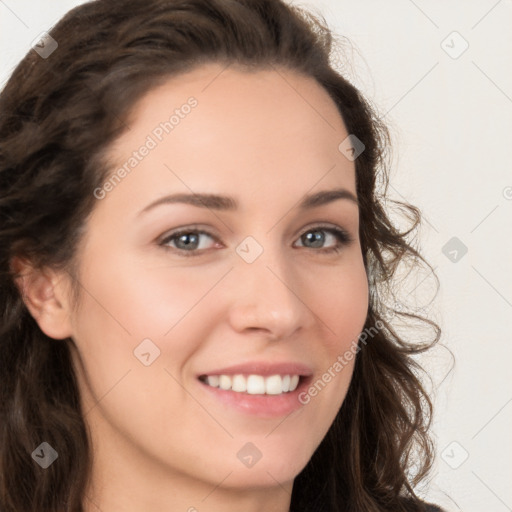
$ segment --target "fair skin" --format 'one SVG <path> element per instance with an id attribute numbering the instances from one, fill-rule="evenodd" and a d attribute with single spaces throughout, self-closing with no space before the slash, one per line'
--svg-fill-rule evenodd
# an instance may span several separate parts
<path id="1" fill-rule="evenodd" d="M 169 81 L 148 93 L 136 106 L 126 131 L 109 150 L 115 172 L 173 110 L 193 95 L 199 104 L 110 192 L 95 205 L 78 252 L 81 305 L 75 310 L 71 307 L 69 274 L 49 270 L 24 281 L 25 301 L 43 331 L 55 339 L 71 338 L 85 419 L 93 439 L 93 478 L 84 503 L 86 512 L 193 511 L 225 512 L 288 511 L 294 478 L 303 469 L 328 430 L 346 394 L 352 374 L 353 360 L 308 404 L 297 404 L 296 395 L 317 380 L 350 346 L 364 327 L 368 305 L 368 288 L 359 239 L 358 205 L 346 197 L 302 211 L 297 205 L 307 196 L 323 190 L 344 189 L 356 196 L 355 165 L 337 149 L 349 133 L 327 92 L 315 81 L 285 69 L 247 73 L 212 63 Z M 209 386 L 198 378 L 235 365 L 249 364 L 247 373 L 262 373 L 272 363 L 300 365 L 301 376 L 292 406 L 286 394 L 239 393 Z M 204 208 L 182 203 L 165 203 L 139 213 L 156 200 L 170 194 L 194 192 L 231 196 L 239 203 L 236 210 Z M 148 337 L 161 354 L 146 367 L 133 352 Z M 180 236 L 159 245 L 173 230 L 191 227 L 209 232 L 180 245 Z M 243 246 L 250 253 L 260 246 L 263 252 L 250 264 L 235 250 L 249 235 L 259 244 Z M 248 442 L 249 460 L 259 452 L 262 457 L 250 468 L 237 455 Z M 354 240 L 343 245 L 325 226 L 344 229 Z M 228 398 L 244 394 L 238 405 Z M 321 252 L 339 245 L 340 252 Z M 186 257 L 186 251 L 195 251 L 196 257 Z"/>

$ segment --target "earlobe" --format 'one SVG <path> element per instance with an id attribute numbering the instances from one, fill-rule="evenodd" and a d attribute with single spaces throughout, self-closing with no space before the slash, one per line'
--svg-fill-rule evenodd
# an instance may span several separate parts
<path id="1" fill-rule="evenodd" d="M 28 310 L 43 332 L 51 338 L 60 339 L 68 338 L 72 335 L 70 319 L 69 303 L 66 296 L 65 275 L 46 269 L 41 270 L 35 269 L 25 260 L 14 258 L 11 263 L 11 268 L 15 274 L 15 282 Z"/>

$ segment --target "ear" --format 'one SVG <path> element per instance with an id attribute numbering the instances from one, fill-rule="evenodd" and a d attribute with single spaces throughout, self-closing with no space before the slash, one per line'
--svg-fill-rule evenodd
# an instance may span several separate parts
<path id="1" fill-rule="evenodd" d="M 67 274 L 57 272 L 47 269 L 40 270 L 34 269 L 30 263 L 15 256 L 11 263 L 11 268 L 16 275 L 15 281 L 27 308 L 43 332 L 48 336 L 55 339 L 69 338 L 72 334 L 68 296 L 69 282 Z"/>

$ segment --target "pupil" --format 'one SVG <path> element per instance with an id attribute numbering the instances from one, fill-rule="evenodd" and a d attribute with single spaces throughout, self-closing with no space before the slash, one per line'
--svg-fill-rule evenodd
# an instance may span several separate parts
<path id="1" fill-rule="evenodd" d="M 197 243 L 197 240 L 195 240 L 191 242 L 186 242 L 187 239 L 194 238 L 194 237 L 197 238 L 197 235 L 189 233 L 190 234 L 184 234 L 179 237 L 179 241 L 182 242 L 184 242 L 184 246 L 187 247 L 189 247 L 195 243 Z"/>
<path id="2" fill-rule="evenodd" d="M 319 242 L 315 247 L 318 247 L 322 245 L 324 234 L 323 236 L 323 232 L 319 231 L 314 231 L 316 232 L 311 232 L 307 234 L 306 233 L 306 238 L 314 243 Z"/>

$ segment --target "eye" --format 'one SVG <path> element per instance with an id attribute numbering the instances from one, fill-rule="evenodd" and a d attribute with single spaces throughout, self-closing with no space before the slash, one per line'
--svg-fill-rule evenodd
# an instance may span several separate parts
<path id="1" fill-rule="evenodd" d="M 205 230 L 189 227 L 172 232 L 163 238 L 158 244 L 165 249 L 180 253 L 180 255 L 187 257 L 192 256 L 198 256 L 208 249 L 208 242 L 201 244 L 201 238 L 213 240 L 218 242 L 217 237 Z M 299 238 L 303 247 L 315 250 L 322 253 L 329 253 L 341 251 L 343 247 L 351 243 L 353 239 L 348 232 L 338 227 L 324 226 L 316 226 L 302 233 Z M 332 247 L 323 248 L 322 245 L 329 241 L 329 237 L 334 243 Z M 324 233 L 329 234 L 326 237 Z"/>
<path id="2" fill-rule="evenodd" d="M 191 253 L 182 255 L 187 256 L 194 256 L 199 254 L 193 254 L 198 250 L 202 250 L 206 249 L 205 245 L 200 243 L 200 239 L 203 235 L 215 241 L 215 237 L 209 233 L 203 230 L 189 228 L 173 232 L 164 238 L 159 245 L 161 245 L 168 249 L 175 249 L 179 251 Z M 175 247 L 169 246 L 170 243 L 174 243 Z"/>
<path id="3" fill-rule="evenodd" d="M 328 233 L 335 242 L 335 245 L 327 248 L 321 248 L 320 252 L 325 253 L 339 252 L 345 246 L 351 243 L 353 239 L 348 232 L 343 229 L 337 227 L 323 226 L 317 226 L 313 228 L 310 228 L 301 235 L 299 239 L 302 243 L 313 244 L 313 247 L 307 247 L 310 248 L 317 248 L 324 243 L 325 243 L 326 237 L 323 233 Z"/>

